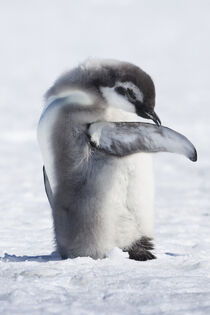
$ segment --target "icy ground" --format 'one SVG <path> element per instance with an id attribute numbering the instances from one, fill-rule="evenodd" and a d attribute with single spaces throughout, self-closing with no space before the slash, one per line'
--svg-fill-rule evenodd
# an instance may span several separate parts
<path id="1" fill-rule="evenodd" d="M 20 1 L 0 0 L 0 35 L 1 43 L 0 74 L 0 104 L 1 108 L 0 123 L 0 197 L 0 314 L 173 314 L 210 314 L 210 129 L 210 82 L 209 78 L 210 60 L 210 5 L 209 1 L 178 0 L 174 1 L 86 0 L 44 0 Z M 157 93 L 157 112 L 164 124 L 186 135 L 197 147 L 199 159 L 195 164 L 180 156 L 161 154 L 155 156 L 156 199 L 155 208 L 156 215 L 155 238 L 157 260 L 145 262 L 130 261 L 115 248 L 108 259 L 95 261 L 89 258 L 80 258 L 61 261 L 52 253 L 54 249 L 51 214 L 43 187 L 41 158 L 36 139 L 36 125 L 41 111 L 42 95 L 59 73 L 81 61 L 88 56 L 110 57 L 134 62 L 150 73 L 155 82 Z"/>

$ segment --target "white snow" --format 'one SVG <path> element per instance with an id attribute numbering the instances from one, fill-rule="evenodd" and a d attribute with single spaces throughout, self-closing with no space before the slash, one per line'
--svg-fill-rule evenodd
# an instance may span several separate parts
<path id="1" fill-rule="evenodd" d="M 0 63 L 0 138 L 1 142 L 0 210 L 0 314 L 196 314 L 210 314 L 210 135 L 210 85 L 209 81 L 210 57 L 209 35 L 210 31 L 210 1 L 182 0 L 173 1 L 157 0 L 77 1 L 62 0 L 6 1 L 1 2 L 0 19 L 1 56 Z M 36 138 L 36 127 L 42 108 L 42 95 L 61 72 L 83 61 L 89 56 L 118 59 L 136 63 L 151 75 L 155 82 L 157 95 L 156 111 L 165 125 L 182 133 L 190 139 L 197 148 L 199 158 L 197 164 L 177 155 L 159 154 L 155 156 L 156 197 L 155 210 L 156 214 L 155 239 L 157 260 L 142 262 L 131 261 L 119 249 L 114 249 L 107 259 L 94 261 L 90 258 L 80 258 L 61 261 L 54 251 L 51 211 L 44 192 L 41 157 Z"/>

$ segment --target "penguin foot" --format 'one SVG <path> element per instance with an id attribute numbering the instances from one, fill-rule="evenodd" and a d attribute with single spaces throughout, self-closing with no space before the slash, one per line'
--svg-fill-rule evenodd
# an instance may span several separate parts
<path id="1" fill-rule="evenodd" d="M 143 236 L 140 240 L 136 241 L 128 250 L 130 260 L 131 259 L 139 261 L 144 261 L 154 259 L 156 259 L 156 257 L 149 251 L 154 249 L 154 246 L 151 238 Z"/>

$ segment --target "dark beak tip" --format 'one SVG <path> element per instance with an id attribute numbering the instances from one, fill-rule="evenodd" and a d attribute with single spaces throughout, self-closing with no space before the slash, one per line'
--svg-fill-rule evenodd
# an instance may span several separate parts
<path id="1" fill-rule="evenodd" d="M 161 126 L 161 121 L 158 116 L 157 116 L 153 118 L 153 120 L 157 126 Z"/>
<path id="2" fill-rule="evenodd" d="M 152 119 L 158 127 L 159 126 L 161 125 L 161 121 L 157 114 L 156 114 L 154 110 L 152 113 Z"/>
<path id="3" fill-rule="evenodd" d="M 153 109 L 148 110 L 147 108 L 143 108 L 138 110 L 137 109 L 137 114 L 142 117 L 144 118 L 153 120 L 154 122 L 157 126 L 161 126 L 161 121 L 157 114 L 156 113 Z"/>
<path id="4" fill-rule="evenodd" d="M 160 120 L 157 122 L 156 123 L 157 126 L 161 126 L 161 122 Z"/>

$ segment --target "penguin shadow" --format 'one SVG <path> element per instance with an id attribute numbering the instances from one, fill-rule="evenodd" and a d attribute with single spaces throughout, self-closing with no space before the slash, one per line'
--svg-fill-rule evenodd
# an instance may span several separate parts
<path id="1" fill-rule="evenodd" d="M 18 262 L 33 261 L 43 263 L 41 262 L 57 261 L 62 260 L 60 256 L 57 252 L 52 252 L 51 254 L 47 255 L 27 256 L 29 255 L 20 256 L 12 255 L 5 253 L 3 257 L 0 257 L 0 261 L 5 262 Z"/>
<path id="2" fill-rule="evenodd" d="M 175 257 L 181 256 L 185 256 L 185 254 L 181 254 L 168 252 L 165 252 L 165 255 Z"/>
<path id="3" fill-rule="evenodd" d="M 0 262 L 22 262 L 31 261 L 43 263 L 44 262 L 54 261 L 58 261 L 62 260 L 61 256 L 56 252 L 52 252 L 51 254 L 47 255 L 42 255 L 30 256 L 26 255 L 22 256 L 13 255 L 6 253 L 5 253 L 3 257 L 0 257 Z M 168 252 L 163 253 L 168 256 L 176 257 L 181 256 L 186 256 L 183 254 L 174 253 Z"/>

